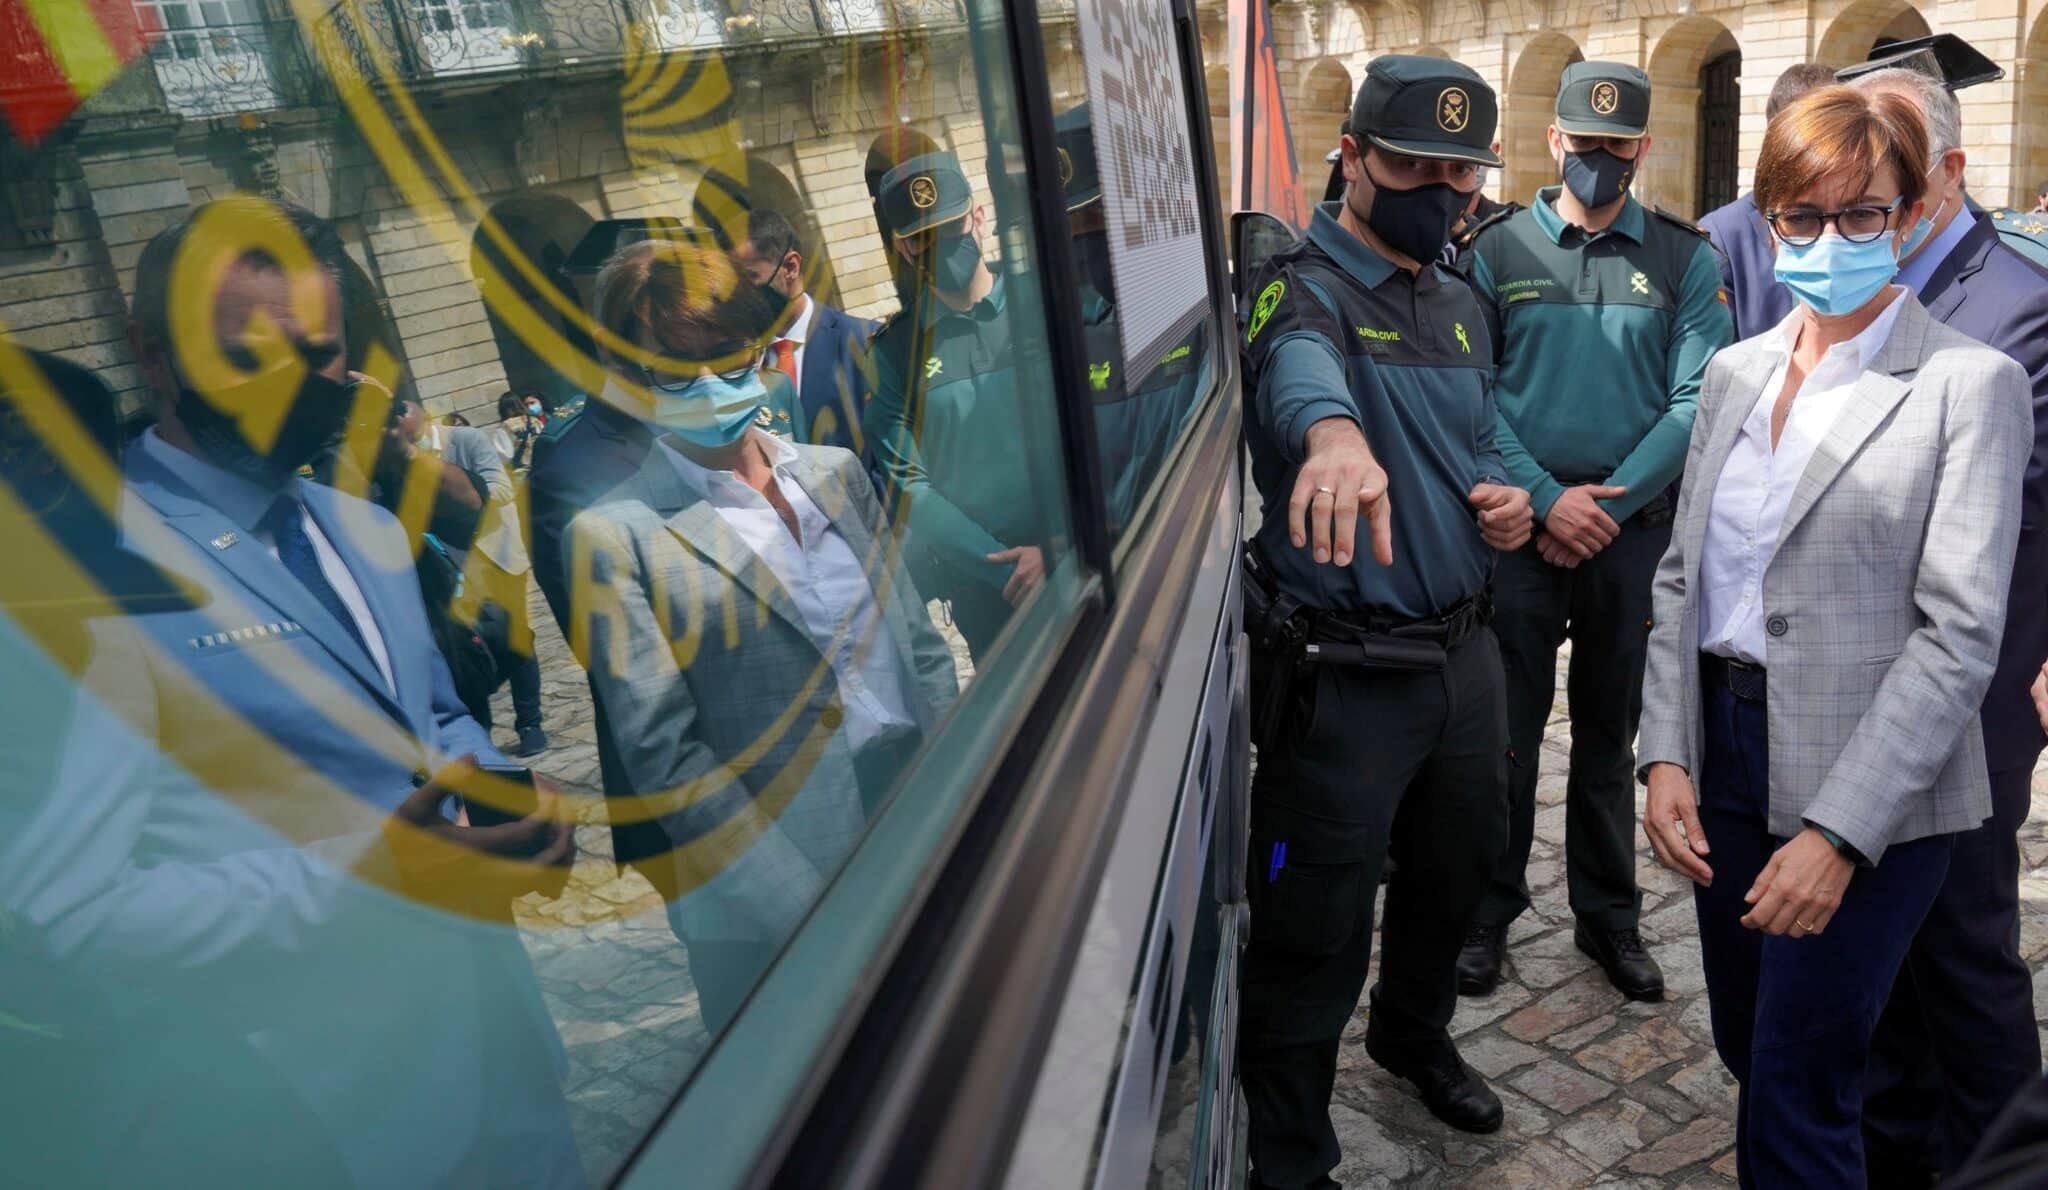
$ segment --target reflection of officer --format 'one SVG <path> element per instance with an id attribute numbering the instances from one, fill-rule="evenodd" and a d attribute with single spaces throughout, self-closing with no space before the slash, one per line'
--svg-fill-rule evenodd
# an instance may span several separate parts
<path id="1" fill-rule="evenodd" d="M 954 620 L 979 661 L 1010 615 L 1043 578 L 1044 562 L 1026 458 L 1003 282 L 984 262 L 985 217 L 954 154 L 941 151 L 912 158 L 882 177 L 880 199 L 896 253 L 915 273 L 916 297 L 873 341 L 878 389 L 864 416 L 865 431 L 892 505 L 905 501 L 919 590 L 951 601 Z"/>
<path id="2" fill-rule="evenodd" d="M 1080 283 L 1080 307 L 1105 500 L 1112 536 L 1120 536 L 1174 441 L 1182 415 L 1190 408 L 1204 355 L 1199 330 L 1167 347 L 1133 389 L 1128 381 L 1120 336 L 1108 234 L 1087 102 L 1054 119 L 1058 158 Z"/>
<path id="3" fill-rule="evenodd" d="M 1497 109 L 1493 91 L 1468 67 L 1434 58 L 1386 55 L 1371 62 L 1342 142 L 1347 197 L 1318 207 L 1306 239 L 1257 272 L 1244 338 L 1253 412 L 1246 431 L 1264 519 L 1248 554 L 1247 606 L 1259 751 L 1252 806 L 1251 931 L 1244 972 L 1241 1058 L 1256 1186 L 1325 1186 L 1340 1154 L 1327 1114 L 1339 1038 L 1365 983 L 1375 892 L 1390 851 L 1396 866 L 1387 894 L 1382 976 L 1373 993 L 1366 1052 L 1384 1068 L 1417 1084 L 1431 1112 L 1461 1130 L 1492 1132 L 1502 1121 L 1501 1102 L 1460 1059 L 1450 1036 L 1458 943 L 1505 838 L 1506 729 L 1499 652 L 1487 624 L 1486 587 L 1496 549 L 1516 549 L 1528 536 L 1527 493 L 1505 486 L 1489 389 L 1493 363 L 1480 307 L 1462 280 L 1435 262 L 1491 151 Z M 1367 522 L 1372 556 L 1353 555 L 1360 522 Z"/>
<path id="4" fill-rule="evenodd" d="M 1631 999 L 1661 999 L 1664 979 L 1638 937 L 1632 744 L 1639 716 L 1652 576 L 1670 538 L 1669 488 L 1683 466 L 1705 363 L 1731 337 L 1714 251 L 1697 229 L 1661 212 L 1651 216 L 1628 192 L 1652 141 L 1646 132 L 1651 95 L 1645 72 L 1623 64 L 1583 61 L 1564 71 L 1549 142 L 1564 184 L 1539 191 L 1531 207 L 1483 227 L 1472 241 L 1471 276 L 1499 343 L 1500 444 L 1512 482 L 1527 488 L 1543 528 L 1532 546 L 1501 560 L 1495 583 L 1497 623 L 1509 684 L 1509 716 L 1514 754 L 1509 841 L 1460 960 L 1460 991 L 1488 994 L 1498 982 L 1507 927 L 1530 903 L 1524 872 L 1532 837 L 1538 757 L 1553 698 L 1557 649 L 1568 636 L 1573 641 L 1570 682 L 1573 751 L 1567 790 L 1567 863 L 1576 942 Z"/>

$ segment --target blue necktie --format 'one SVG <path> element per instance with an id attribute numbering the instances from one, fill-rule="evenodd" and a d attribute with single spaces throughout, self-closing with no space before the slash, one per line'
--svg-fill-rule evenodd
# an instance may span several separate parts
<path id="1" fill-rule="evenodd" d="M 322 570 L 317 552 L 306 530 L 304 508 L 294 495 L 278 497 L 261 524 L 270 531 L 276 543 L 280 560 L 291 574 L 308 590 L 361 648 L 366 659 L 374 659 L 353 616 Z"/>

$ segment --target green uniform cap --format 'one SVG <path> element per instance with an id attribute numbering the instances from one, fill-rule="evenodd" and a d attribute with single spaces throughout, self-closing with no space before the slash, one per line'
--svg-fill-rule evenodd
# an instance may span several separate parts
<path id="1" fill-rule="evenodd" d="M 1372 60 L 1352 106 L 1349 130 L 1383 150 L 1411 157 L 1467 161 L 1489 167 L 1503 164 L 1491 148 L 1498 112 L 1495 93 L 1476 72 L 1460 63 L 1434 57 L 1414 55 L 1383 55 Z"/>
<path id="2" fill-rule="evenodd" d="M 1054 123 L 1058 162 L 1067 210 L 1071 212 L 1101 200 L 1101 185 L 1090 121 L 1090 106 L 1085 102 L 1055 117 Z"/>
<path id="3" fill-rule="evenodd" d="M 954 154 L 941 151 L 912 158 L 886 173 L 878 186 L 883 216 L 896 238 L 905 238 L 960 219 L 972 208 L 972 190 Z"/>
<path id="4" fill-rule="evenodd" d="M 1633 66 L 1614 62 L 1588 61 L 1571 64 L 1562 74 L 1556 105 L 1555 125 L 1561 132 L 1582 136 L 1640 139 L 1646 134 L 1649 115 L 1651 88 L 1647 73 Z"/>

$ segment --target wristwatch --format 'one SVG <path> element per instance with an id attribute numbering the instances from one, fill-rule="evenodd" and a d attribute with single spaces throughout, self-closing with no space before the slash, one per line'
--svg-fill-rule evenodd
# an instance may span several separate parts
<path id="1" fill-rule="evenodd" d="M 1860 852 L 1835 832 L 1824 826 L 1808 821 L 1806 825 L 1819 832 L 1828 843 L 1843 857 L 1858 866 L 1870 866 Z"/>

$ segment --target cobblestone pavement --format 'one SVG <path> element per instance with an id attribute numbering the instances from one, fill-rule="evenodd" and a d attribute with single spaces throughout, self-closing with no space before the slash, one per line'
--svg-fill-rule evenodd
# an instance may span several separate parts
<path id="1" fill-rule="evenodd" d="M 1535 842 L 1528 872 L 1536 906 L 1511 929 L 1508 978 L 1490 998 L 1463 1000 L 1453 1026 L 1466 1059 L 1492 1082 L 1507 1106 L 1507 1124 L 1495 1137 L 1472 1137 L 1446 1129 L 1425 1112 L 1409 1086 L 1381 1072 L 1364 1054 L 1365 1006 L 1356 1011 L 1340 1059 L 1333 1113 L 1346 1155 L 1336 1176 L 1347 1187 L 1673 1187 L 1685 1190 L 1733 1185 L 1733 1083 L 1713 1052 L 1690 898 L 1683 881 L 1659 869 L 1645 846 L 1637 863 L 1645 891 L 1643 933 L 1667 976 L 1671 998 L 1658 1005 L 1627 1003 L 1574 947 L 1563 872 L 1564 778 L 1569 741 L 1562 690 L 1541 760 Z M 568 1092 L 578 1141 L 593 1179 L 608 1177 L 706 1048 L 686 957 L 672 936 L 655 893 L 636 873 L 614 869 L 599 802 L 583 802 L 577 866 L 564 896 L 521 906 L 520 925 L 569 1056 Z M 536 593 L 533 608 L 543 673 L 545 725 L 555 745 L 535 766 L 570 790 L 595 795 L 599 786 L 594 730 L 584 679 Z M 2036 775 L 2037 811 L 2024 834 L 2024 949 L 2037 971 L 2037 1005 L 2048 1003 L 2048 777 Z M 512 744 L 510 697 L 501 689 L 493 707 L 500 746 Z"/>
<path id="2" fill-rule="evenodd" d="M 1341 1053 L 1333 1113 L 1346 1155 L 1336 1177 L 1347 1187 L 1490 1187 L 1708 1188 L 1734 1185 L 1734 1084 L 1713 1050 L 1689 884 L 1659 867 L 1639 835 L 1638 875 L 1645 891 L 1643 935 L 1667 978 L 1667 1001 L 1654 1005 L 1627 1002 L 1575 947 L 1563 869 L 1564 791 L 1569 734 L 1561 688 L 1541 758 L 1534 846 L 1527 874 L 1536 905 L 1510 930 L 1507 978 L 1489 998 L 1463 1000 L 1452 1025 L 1465 1059 L 1489 1080 L 1506 1104 L 1506 1126 L 1493 1137 L 1474 1137 L 1450 1130 L 1430 1117 L 1408 1085 L 1384 1073 L 1364 1054 L 1365 1006 L 1356 1010 Z M 2048 766 L 2035 775 L 2035 812 L 2023 835 L 2023 948 L 2036 972 L 2037 1013 L 2048 1002 Z"/>

